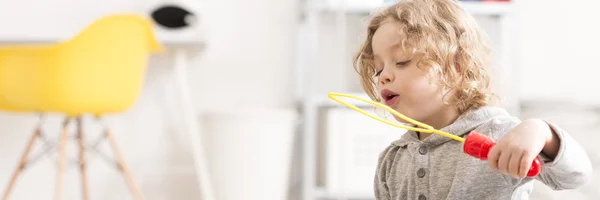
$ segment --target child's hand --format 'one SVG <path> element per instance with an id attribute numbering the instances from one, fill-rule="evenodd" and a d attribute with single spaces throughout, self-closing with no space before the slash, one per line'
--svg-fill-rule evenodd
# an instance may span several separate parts
<path id="1" fill-rule="evenodd" d="M 489 164 L 493 168 L 497 169 L 506 175 L 510 175 L 515 178 L 524 178 L 526 175 L 533 161 L 540 152 L 547 146 L 554 146 L 549 144 L 553 142 L 554 137 L 552 132 L 546 123 L 540 120 L 526 120 L 511 130 L 493 146 L 488 155 Z"/>

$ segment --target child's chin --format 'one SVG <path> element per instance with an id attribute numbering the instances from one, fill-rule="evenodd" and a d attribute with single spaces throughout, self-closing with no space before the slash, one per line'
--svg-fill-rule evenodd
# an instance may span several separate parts
<path id="1" fill-rule="evenodd" d="M 413 125 L 407 121 L 406 121 L 403 119 L 396 116 L 393 117 L 397 120 L 396 121 L 405 125 Z"/>

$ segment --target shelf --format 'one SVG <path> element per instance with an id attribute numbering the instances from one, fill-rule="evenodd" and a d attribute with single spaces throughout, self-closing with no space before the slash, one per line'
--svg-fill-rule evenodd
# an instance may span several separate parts
<path id="1" fill-rule="evenodd" d="M 508 2 L 488 2 L 466 1 L 462 1 L 461 3 L 466 10 L 473 15 L 502 15 L 510 13 L 512 9 L 512 3 Z M 371 12 L 395 3 L 396 2 L 387 2 L 382 4 L 360 5 L 350 5 L 345 8 L 345 13 L 356 14 L 368 14 Z M 325 4 L 321 6 L 321 11 L 330 12 L 335 12 L 339 11 L 340 7 L 336 5 Z"/>

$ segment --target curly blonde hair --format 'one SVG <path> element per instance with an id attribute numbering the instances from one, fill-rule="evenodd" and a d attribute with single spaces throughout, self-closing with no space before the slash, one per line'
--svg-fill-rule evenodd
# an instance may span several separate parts
<path id="1" fill-rule="evenodd" d="M 416 66 L 428 70 L 430 80 L 435 81 L 443 89 L 451 91 L 452 95 L 447 103 L 455 105 L 461 113 L 469 109 L 491 104 L 492 93 L 490 87 L 490 79 L 487 68 L 489 64 L 489 48 L 482 38 L 483 34 L 479 29 L 475 21 L 461 6 L 456 0 L 400 0 L 399 2 L 384 9 L 374 14 L 369 22 L 367 30 L 367 37 L 354 57 L 355 68 L 361 79 L 361 84 L 366 93 L 374 100 L 380 101 L 375 89 L 376 84 L 374 78 L 376 72 L 373 59 L 372 40 L 374 34 L 381 24 L 390 19 L 402 25 L 400 32 L 404 37 L 401 42 L 405 52 L 421 52 L 425 54 Z"/>

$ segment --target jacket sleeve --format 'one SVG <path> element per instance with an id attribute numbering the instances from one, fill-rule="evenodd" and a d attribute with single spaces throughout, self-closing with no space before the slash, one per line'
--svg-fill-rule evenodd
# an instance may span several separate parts
<path id="1" fill-rule="evenodd" d="M 551 159 L 541 153 L 537 156 L 542 160 L 542 167 L 540 173 L 535 178 L 549 187 L 554 190 L 575 189 L 585 184 L 591 179 L 592 173 L 592 167 L 591 162 L 587 154 L 581 145 L 564 130 L 549 121 L 545 121 L 552 131 L 556 133 L 560 141 L 559 150 L 555 158 Z M 497 124 L 497 130 L 494 136 L 496 140 L 504 136 L 507 132 L 521 123 L 520 119 L 514 118 L 509 119 L 501 119 Z M 506 178 L 514 185 L 520 184 L 534 179 L 530 178 L 520 179 L 515 179 L 510 176 L 506 175 Z"/>
<path id="2" fill-rule="evenodd" d="M 581 145 L 566 132 L 554 124 L 547 121 L 546 122 L 557 135 L 560 140 L 559 150 L 555 158 L 552 160 L 540 153 L 540 157 L 543 162 L 541 171 L 542 172 L 535 178 L 554 190 L 574 189 L 586 184 L 591 179 L 592 173 L 592 167 L 591 162 L 586 152 Z"/>

